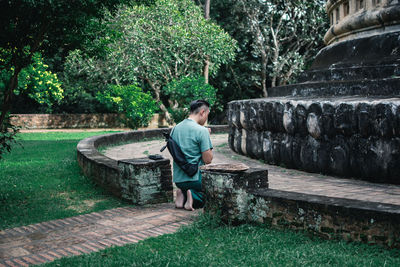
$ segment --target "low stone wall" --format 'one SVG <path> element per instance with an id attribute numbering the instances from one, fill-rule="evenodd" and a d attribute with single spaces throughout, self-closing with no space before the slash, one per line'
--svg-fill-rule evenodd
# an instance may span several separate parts
<path id="1" fill-rule="evenodd" d="M 312 195 L 268 189 L 266 183 L 255 183 L 250 181 L 258 180 L 259 171 L 250 168 L 246 173 L 234 175 L 203 171 L 203 182 L 206 198 L 205 212 L 221 216 L 223 221 L 234 224 L 247 223 L 256 223 L 270 225 L 274 227 L 308 231 L 328 239 L 341 239 L 349 241 L 357 241 L 372 244 L 379 244 L 391 247 L 400 248 L 400 206 L 385 204 Z"/>
<path id="2" fill-rule="evenodd" d="M 123 115 L 119 114 L 11 114 L 11 123 L 24 129 L 51 129 L 74 128 L 120 128 L 127 127 L 120 121 Z M 156 128 L 167 125 L 166 121 L 157 114 L 155 114 L 149 124 L 148 128 Z"/>
<path id="3" fill-rule="evenodd" d="M 281 97 L 239 101 L 234 101 L 229 104 L 228 120 L 231 128 L 229 138 L 229 145 L 235 152 L 255 158 L 264 160 L 269 163 L 312 172 L 331 174 L 350 177 L 354 177 L 375 182 L 386 182 L 400 185 L 400 98 L 345 97 L 339 98 L 305 98 Z"/>
<path id="4" fill-rule="evenodd" d="M 101 186 L 112 193 L 116 196 L 129 201 L 135 204 L 144 204 L 168 202 L 172 200 L 173 194 L 171 167 L 169 159 L 152 160 L 148 158 L 132 159 L 121 160 L 119 161 L 106 157 L 96 149 L 100 146 L 108 146 L 120 143 L 133 142 L 141 141 L 145 138 L 163 138 L 162 132 L 167 131 L 171 129 L 154 129 L 152 130 L 142 130 L 108 134 L 86 138 L 78 143 L 77 150 L 77 156 L 78 162 L 85 176 L 89 177 Z M 228 126 L 209 126 L 213 133 L 226 133 L 228 130 Z"/>

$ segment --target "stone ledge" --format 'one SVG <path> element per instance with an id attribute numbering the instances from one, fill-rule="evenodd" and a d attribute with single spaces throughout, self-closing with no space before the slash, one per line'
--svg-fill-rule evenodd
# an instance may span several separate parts
<path id="1" fill-rule="evenodd" d="M 106 134 L 87 138 L 80 141 L 77 146 L 77 158 L 84 175 L 92 179 L 101 186 L 116 196 L 132 202 L 136 204 L 159 203 L 166 202 L 172 200 L 172 181 L 171 168 L 169 163 L 169 159 L 154 160 L 146 159 L 130 159 L 118 161 L 107 157 L 96 150 L 100 146 L 106 146 L 126 142 L 135 142 L 143 140 L 145 138 L 163 138 L 162 133 L 172 129 L 154 129 L 152 130 L 145 130 Z M 142 188 L 133 186 L 141 183 L 140 178 L 144 172 L 153 179 Z M 217 126 L 211 125 L 212 133 L 226 133 L 229 129 L 227 125 L 221 125 Z"/>
<path id="2" fill-rule="evenodd" d="M 364 201 L 352 199 L 338 198 L 329 197 L 317 195 L 313 195 L 295 192 L 286 191 L 269 189 L 258 189 L 250 191 L 255 196 L 274 199 L 279 200 L 293 200 L 299 203 L 307 203 L 319 205 L 322 208 L 329 208 L 334 210 L 338 212 L 344 212 L 344 210 L 349 210 L 348 214 L 354 214 L 353 211 L 359 211 L 361 210 L 367 213 L 385 215 L 396 216 L 400 219 L 400 205 L 385 204 L 377 202 Z"/>
<path id="3" fill-rule="evenodd" d="M 203 177 L 203 183 L 206 199 L 205 212 L 219 216 L 225 222 L 236 225 L 243 223 L 257 223 L 271 225 L 278 228 L 287 228 L 297 230 L 306 230 L 327 239 L 339 239 L 384 245 L 390 247 L 400 248 L 400 206 L 395 205 L 339 198 L 334 198 L 277 190 L 268 189 L 265 185 L 243 182 L 244 179 L 238 179 L 240 175 L 235 177 L 241 183 L 235 183 L 230 174 L 221 175 L 221 173 L 204 172 Z"/>
<path id="4" fill-rule="evenodd" d="M 274 97 L 284 96 L 307 97 L 314 97 L 351 96 L 400 96 L 400 77 L 393 77 L 380 79 L 360 80 L 342 80 L 307 82 L 297 84 L 275 87 L 268 89 L 269 96 Z"/>
<path id="5" fill-rule="evenodd" d="M 396 77 L 400 77 L 400 59 L 393 59 L 383 62 L 378 62 L 370 63 L 372 62 L 357 64 L 339 64 L 328 68 L 314 69 L 306 71 L 300 74 L 298 81 L 300 83 L 310 82 L 329 81 L 343 81 L 366 80 L 371 80 L 384 79 Z"/>
<path id="6" fill-rule="evenodd" d="M 288 228 L 298 230 L 306 230 L 328 239 L 342 239 L 348 241 L 354 241 L 372 244 L 379 244 L 391 247 L 400 248 L 400 206 L 346 199 L 332 198 L 274 190 L 259 190 L 254 192 L 254 198 L 249 201 L 249 213 L 247 217 L 254 221 L 261 223 L 266 223 L 281 228 Z"/>

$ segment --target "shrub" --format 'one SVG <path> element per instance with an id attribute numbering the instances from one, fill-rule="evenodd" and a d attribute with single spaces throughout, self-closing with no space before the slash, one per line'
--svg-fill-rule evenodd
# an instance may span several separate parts
<path id="1" fill-rule="evenodd" d="M 142 91 L 142 89 L 135 85 L 121 86 L 115 85 L 111 85 L 104 91 L 98 93 L 97 98 L 100 102 L 104 104 L 111 110 L 115 112 L 121 113 L 124 115 L 123 120 L 124 124 L 131 129 L 135 129 L 147 126 L 151 119 L 157 109 L 156 101 L 152 97 L 151 95 Z"/>
<path id="2" fill-rule="evenodd" d="M 217 89 L 210 85 L 205 83 L 204 77 L 185 77 L 179 80 L 174 80 L 165 87 L 163 89 L 164 94 L 169 96 L 170 105 L 171 105 L 168 109 L 171 115 L 173 122 L 177 123 L 185 119 L 189 114 L 189 106 L 191 101 L 198 99 L 202 99 L 206 100 L 210 103 L 210 107 L 219 108 L 217 104 Z"/>

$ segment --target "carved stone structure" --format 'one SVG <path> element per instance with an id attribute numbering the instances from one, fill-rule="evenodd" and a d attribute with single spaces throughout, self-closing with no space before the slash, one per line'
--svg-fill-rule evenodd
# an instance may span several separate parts
<path id="1" fill-rule="evenodd" d="M 310 69 L 301 76 L 298 84 L 269 88 L 270 98 L 240 101 L 229 102 L 228 120 L 230 125 L 230 147 L 236 152 L 264 160 L 269 163 L 316 172 L 355 177 L 376 182 L 386 182 L 400 184 L 400 6 L 399 0 L 328 0 L 326 7 L 331 20 L 331 27 L 325 36 L 326 47 L 320 51 Z"/>
<path id="2" fill-rule="evenodd" d="M 328 14 L 330 19 L 331 28 L 326 34 L 324 38 L 325 43 L 330 44 L 336 41 L 340 41 L 369 36 L 381 33 L 395 32 L 399 30 L 400 10 L 398 0 L 329 0 L 326 5 Z"/>

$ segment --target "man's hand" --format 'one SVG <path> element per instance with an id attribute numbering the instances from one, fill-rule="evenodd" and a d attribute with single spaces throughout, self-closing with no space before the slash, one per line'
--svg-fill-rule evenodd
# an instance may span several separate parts
<path id="1" fill-rule="evenodd" d="M 202 159 L 205 164 L 209 164 L 211 163 L 213 158 L 213 154 L 211 149 L 210 149 L 208 150 L 207 150 L 203 152 L 202 153 Z"/>
<path id="2" fill-rule="evenodd" d="M 207 128 L 209 132 L 210 135 L 211 133 L 211 128 Z"/>

